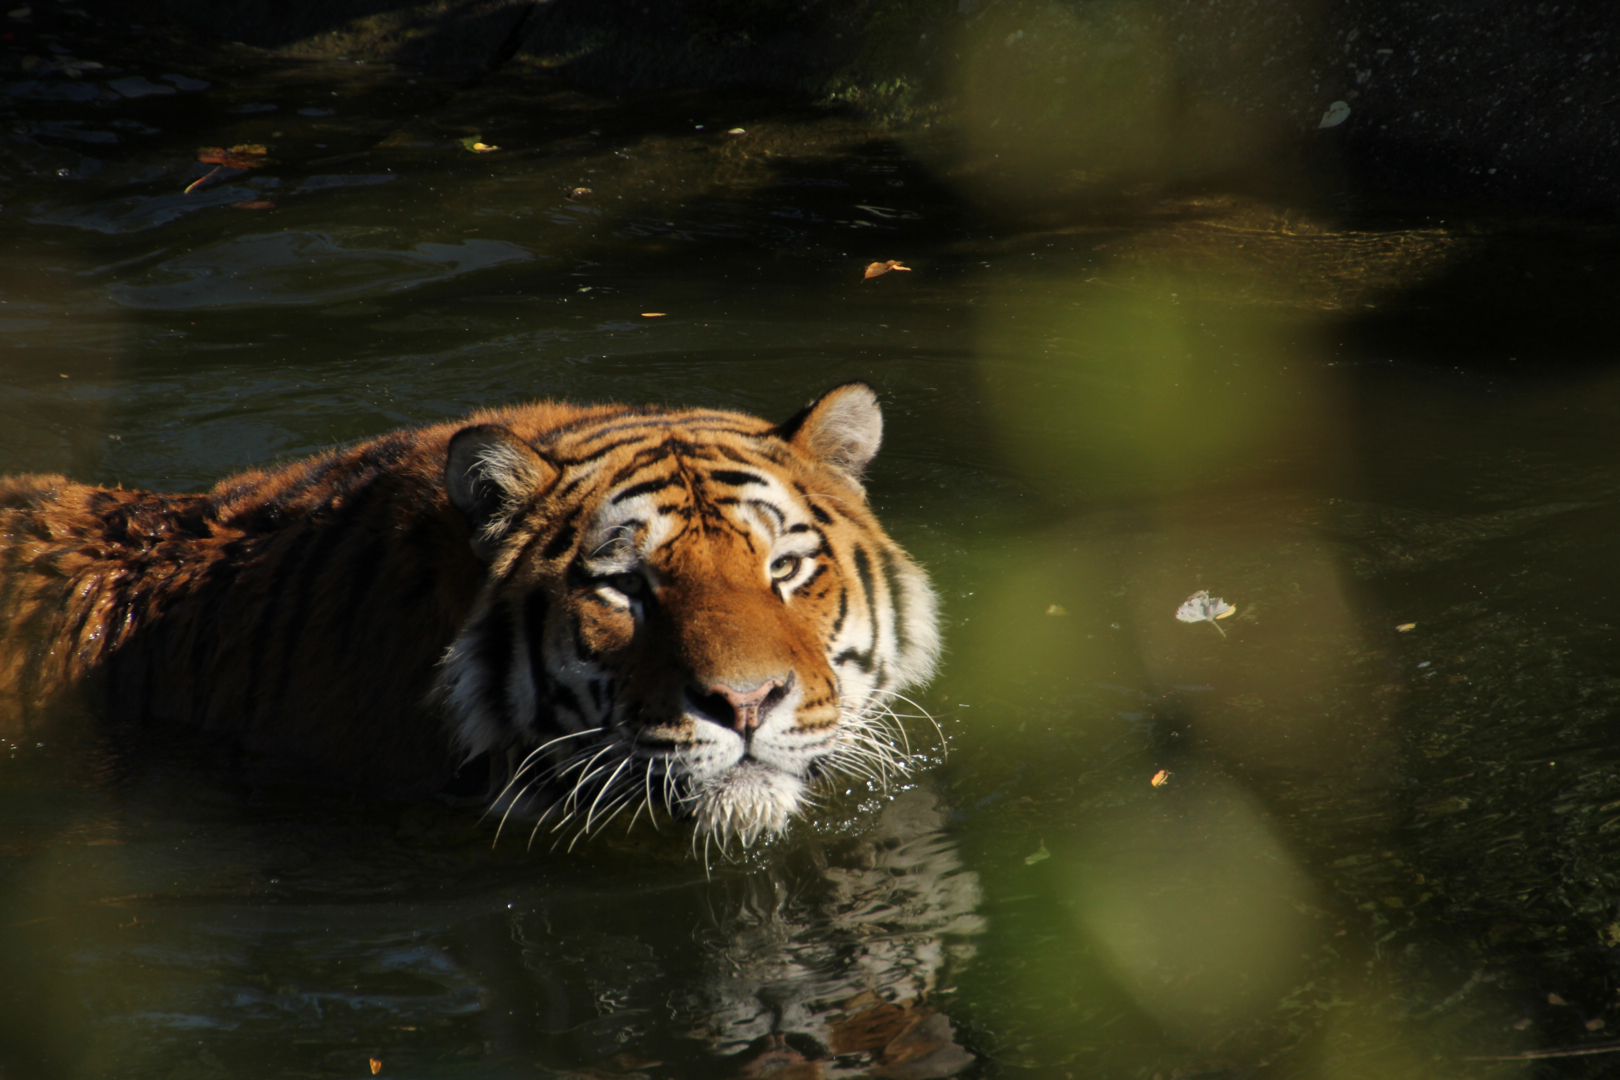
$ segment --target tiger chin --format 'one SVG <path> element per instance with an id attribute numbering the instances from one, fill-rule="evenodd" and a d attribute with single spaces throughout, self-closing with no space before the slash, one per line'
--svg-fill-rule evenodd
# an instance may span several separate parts
<path id="1" fill-rule="evenodd" d="M 474 795 L 499 812 L 576 839 L 627 815 L 690 819 L 704 842 L 753 844 L 803 813 L 819 780 L 853 773 L 881 781 L 907 766 L 891 701 L 931 675 L 940 648 L 935 598 L 924 573 L 882 530 L 867 504 L 860 477 L 880 445 L 883 419 L 873 390 L 861 382 L 837 386 L 782 424 L 728 411 L 545 402 L 481 412 L 460 423 L 402 431 L 278 468 L 231 477 L 200 496 L 102 489 L 47 475 L 0 480 L 0 736 L 29 736 L 77 695 L 115 722 L 170 721 L 216 731 L 341 783 L 398 795 Z"/>

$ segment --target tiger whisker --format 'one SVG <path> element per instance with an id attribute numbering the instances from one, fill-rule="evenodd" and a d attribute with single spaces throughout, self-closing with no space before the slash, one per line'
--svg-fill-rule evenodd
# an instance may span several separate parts
<path id="1" fill-rule="evenodd" d="M 509 799 L 507 797 L 540 755 L 552 746 L 577 737 L 600 732 L 602 728 L 590 728 L 548 740 L 527 754 L 479 820 L 485 820 L 496 807 L 504 805 L 491 847 L 497 845 L 507 823 L 522 798 L 540 777 L 525 784 Z"/>
<path id="2" fill-rule="evenodd" d="M 548 805 L 537 818 L 529 838 L 527 846 L 527 850 L 532 850 L 533 844 L 540 829 L 546 819 L 555 808 L 557 804 Z"/>
<path id="3" fill-rule="evenodd" d="M 587 814 L 584 830 L 588 833 L 592 827 L 592 822 L 597 807 L 610 790 L 620 774 L 630 763 L 632 759 L 627 756 L 601 786 L 601 790 L 592 804 Z"/>
<path id="4" fill-rule="evenodd" d="M 624 792 L 609 806 L 613 806 L 612 812 L 602 819 L 597 828 L 598 832 L 603 831 L 629 804 L 630 792 Z"/>
<path id="5" fill-rule="evenodd" d="M 655 830 L 661 832 L 652 804 L 653 800 L 651 780 L 654 763 L 654 759 L 648 759 L 644 779 L 645 797 L 627 827 L 627 833 L 632 830 L 643 809 L 647 811 L 649 819 Z"/>
<path id="6" fill-rule="evenodd" d="M 580 789 L 589 779 L 607 767 L 606 765 L 593 771 L 587 772 L 596 761 L 616 748 L 615 743 L 603 747 L 585 761 L 577 759 L 569 764 L 568 768 L 561 771 L 559 777 L 577 768 L 582 774 L 570 787 L 563 804 L 571 811 L 577 807 Z"/>
<path id="7" fill-rule="evenodd" d="M 897 691 L 890 690 L 885 691 L 890 697 L 904 702 L 917 710 L 917 716 L 927 720 L 934 728 L 939 740 L 942 758 L 948 754 L 948 748 L 942 727 L 931 713 L 923 706 L 913 699 Z"/>

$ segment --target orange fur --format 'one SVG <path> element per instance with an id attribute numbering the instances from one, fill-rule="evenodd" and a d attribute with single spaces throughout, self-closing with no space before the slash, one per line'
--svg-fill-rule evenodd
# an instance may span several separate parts
<path id="1" fill-rule="evenodd" d="M 854 475 L 876 447 L 882 426 L 869 388 L 841 387 L 783 428 L 741 414 L 541 403 L 482 412 L 464 421 L 395 433 L 274 469 L 240 474 L 199 495 L 164 495 L 87 486 L 51 475 L 0 480 L 0 737 L 29 737 L 79 697 L 114 721 L 170 720 L 235 736 L 249 747 L 308 762 L 355 785 L 402 794 L 437 792 L 453 777 L 464 756 L 530 750 L 563 715 L 545 701 L 481 721 L 485 701 L 509 702 L 505 682 L 562 650 L 560 676 L 534 672 L 534 695 L 579 695 L 564 686 L 574 649 L 594 657 L 620 705 L 610 738 L 641 749 L 654 734 L 671 756 L 691 749 L 709 688 L 749 687 L 778 676 L 795 687 L 791 739 L 813 739 L 871 701 L 842 702 L 830 648 L 851 605 L 909 602 L 920 643 L 906 648 L 902 614 L 893 616 L 885 655 L 898 674 L 878 689 L 925 677 L 938 646 L 927 582 L 873 521 Z M 640 491 L 610 496 L 647 478 L 690 500 L 679 513 L 695 525 L 633 564 L 649 583 L 646 608 L 603 602 L 601 578 L 579 578 L 594 553 L 578 549 L 590 520 Z M 777 508 L 733 520 L 745 498 L 717 496 L 753 484 L 732 460 L 765 475 L 804 521 L 796 535 L 827 539 L 800 591 L 780 595 L 765 568 L 787 520 Z M 520 624 L 537 609 L 547 613 L 545 648 Z M 861 670 L 867 672 L 881 635 L 874 622 Z M 458 432 L 477 453 L 457 466 Z M 671 506 L 658 506 L 653 521 L 679 521 Z M 515 660 L 493 655 L 509 641 Z"/>

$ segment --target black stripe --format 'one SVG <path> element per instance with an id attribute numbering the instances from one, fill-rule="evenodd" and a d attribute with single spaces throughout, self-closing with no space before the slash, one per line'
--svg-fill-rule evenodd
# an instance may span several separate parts
<path id="1" fill-rule="evenodd" d="M 908 642 L 904 611 L 901 601 L 903 594 L 893 561 L 886 552 L 880 552 L 881 568 L 889 592 L 896 648 L 897 652 L 903 653 L 907 650 Z"/>
<path id="2" fill-rule="evenodd" d="M 480 688 L 486 710 L 499 719 L 504 729 L 512 728 L 511 708 L 507 683 L 514 657 L 513 626 L 512 612 L 507 604 L 501 602 L 493 606 L 479 622 L 474 632 L 476 636 L 473 651 L 474 662 L 485 677 Z"/>
<path id="3" fill-rule="evenodd" d="M 575 615 L 570 621 L 570 628 L 574 648 L 575 658 L 581 662 L 591 663 L 597 659 L 597 653 L 585 641 L 580 629 L 579 617 Z M 557 689 L 561 691 L 567 688 L 559 683 Z M 574 707 L 578 712 L 578 703 L 576 697 Z"/>
<path id="4" fill-rule="evenodd" d="M 854 553 L 854 561 L 857 574 L 864 596 L 868 613 L 875 613 L 874 591 L 875 587 L 870 560 L 864 548 L 856 546 Z"/>
<path id="5" fill-rule="evenodd" d="M 641 415 L 622 420 L 625 414 L 599 419 L 609 422 L 587 433 L 578 432 L 574 424 L 547 433 L 548 441 L 563 441 L 571 434 L 575 443 L 586 443 L 628 430 L 659 429 L 647 432 L 646 437 L 652 437 L 662 431 L 673 429 L 702 434 L 726 434 L 754 436 L 760 432 L 727 425 L 693 423 L 694 417 L 656 416 Z M 724 414 L 718 414 L 716 419 L 724 419 Z"/>
<path id="6" fill-rule="evenodd" d="M 823 525 L 829 525 L 833 524 L 833 518 L 815 501 L 811 497 L 805 488 L 800 484 L 793 485 L 803 499 L 816 521 Z"/>
<path id="7" fill-rule="evenodd" d="M 276 708 L 285 700 L 287 689 L 296 682 L 297 641 L 306 638 L 308 612 L 320 589 L 321 579 L 329 573 L 331 555 L 353 539 L 355 529 L 376 500 L 383 484 L 373 483 L 360 488 L 335 516 L 308 523 L 307 529 L 317 537 L 307 557 L 300 562 L 298 580 L 286 586 L 294 593 L 294 609 L 283 624 L 286 629 L 274 698 L 266 703 Z M 339 637 L 337 641 L 346 643 L 346 638 Z"/>
<path id="8" fill-rule="evenodd" d="M 714 444 L 713 449 L 717 455 L 736 463 L 753 467 L 758 466 L 757 455 L 752 457 L 732 447 L 722 443 Z"/>
<path id="9" fill-rule="evenodd" d="M 818 562 L 815 568 L 812 572 L 805 580 L 795 587 L 794 592 L 803 592 L 819 578 L 824 573 L 827 568 L 827 564 L 823 562 Z"/>
<path id="10" fill-rule="evenodd" d="M 529 665 L 535 685 L 536 712 L 535 721 L 537 725 L 554 723 L 552 704 L 555 689 L 552 675 L 547 663 L 546 644 L 547 624 L 550 604 L 546 595 L 538 589 L 529 593 L 523 603 L 523 626 L 529 654 Z"/>
<path id="11" fill-rule="evenodd" d="M 645 407 L 635 406 L 620 406 L 601 413 L 583 416 L 551 429 L 545 434 L 549 439 L 586 431 L 594 425 L 605 425 L 622 420 L 626 417 L 642 417 L 645 413 Z M 582 438 L 591 438 L 593 433 L 587 433 Z"/>
<path id="12" fill-rule="evenodd" d="M 878 633 L 877 614 L 875 600 L 875 586 L 870 559 L 865 549 L 857 545 L 854 551 L 854 560 L 858 578 L 865 598 L 867 615 L 871 626 L 871 640 L 863 655 L 852 650 L 842 655 L 853 654 L 859 661 L 863 671 L 871 671 L 873 659 L 877 651 Z"/>
<path id="13" fill-rule="evenodd" d="M 388 560 L 389 554 L 401 544 L 398 537 L 385 535 L 375 536 L 368 542 L 356 545 L 340 576 L 345 583 L 344 600 L 338 609 L 330 640 L 340 642 L 349 640 L 356 620 Z"/>
<path id="14" fill-rule="evenodd" d="M 870 649 L 863 651 L 852 648 L 848 648 L 834 657 L 833 662 L 835 666 L 840 666 L 852 660 L 856 662 L 863 672 L 869 673 L 874 669 L 873 656 L 873 651 Z"/>
<path id="15" fill-rule="evenodd" d="M 546 560 L 556 559 L 565 553 L 573 543 L 577 534 L 574 517 L 573 515 L 546 545 L 542 552 L 542 558 Z"/>
<path id="16" fill-rule="evenodd" d="M 288 593 L 287 582 L 302 571 L 305 561 L 305 551 L 318 540 L 318 530 L 311 525 L 302 530 L 289 541 L 264 589 L 265 599 L 248 640 L 258 644 L 250 649 L 249 669 L 242 697 L 245 710 L 254 710 L 259 699 L 269 652 L 268 643 L 280 640 L 279 629 L 285 622 L 277 617 Z M 283 642 L 283 653 L 287 651 L 288 643 Z"/>
<path id="17" fill-rule="evenodd" d="M 674 451 L 666 440 L 643 449 L 635 453 L 627 464 L 623 465 L 603 486 L 610 489 L 616 487 L 637 473 L 645 470 L 655 464 L 668 459 Z"/>
<path id="18" fill-rule="evenodd" d="M 565 466 L 575 466 L 588 464 L 601 458 L 620 448 L 646 441 L 646 436 L 637 436 L 614 441 L 593 450 L 581 456 L 569 457 L 554 454 L 553 459 L 557 464 Z"/>
<path id="19" fill-rule="evenodd" d="M 331 451 L 307 463 L 299 473 L 296 479 L 278 492 L 271 501 L 283 507 L 293 503 L 315 486 L 324 483 L 332 471 L 349 462 L 348 456 L 338 451 Z"/>
<path id="20" fill-rule="evenodd" d="M 617 505 L 640 496 L 664 490 L 670 487 L 679 485 L 680 481 L 678 477 L 668 476 L 661 478 L 642 482 L 625 489 L 613 497 L 610 505 Z"/>
<path id="21" fill-rule="evenodd" d="M 750 499 L 747 504 L 757 512 L 766 513 L 773 519 L 775 527 L 778 532 L 785 531 L 786 521 L 785 515 L 774 503 L 761 499 Z M 719 504 L 723 500 L 715 499 L 714 503 Z M 734 502 L 737 500 L 728 500 Z"/>
<path id="22" fill-rule="evenodd" d="M 839 608 L 829 636 L 835 639 L 842 628 L 848 613 L 848 589 L 841 587 L 839 597 Z"/>
<path id="23" fill-rule="evenodd" d="M 709 478 L 729 485 L 740 486 L 753 484 L 768 486 L 769 482 L 757 474 L 735 470 L 713 470 L 708 473 Z"/>

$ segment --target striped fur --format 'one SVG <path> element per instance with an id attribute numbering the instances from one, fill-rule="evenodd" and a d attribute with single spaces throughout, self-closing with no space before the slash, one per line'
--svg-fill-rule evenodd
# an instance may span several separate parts
<path id="1" fill-rule="evenodd" d="M 55 476 L 0 480 L 0 733 L 18 739 L 41 727 L 66 696 L 85 693 L 114 720 L 166 719 L 224 732 L 362 787 L 404 794 L 441 792 L 468 762 L 491 764 L 490 799 L 500 811 L 536 816 L 572 836 L 628 810 L 695 818 L 701 836 L 746 841 L 781 828 L 801 807 L 816 776 L 846 771 L 883 775 L 904 766 L 888 701 L 930 675 L 939 648 L 933 595 L 923 573 L 878 527 L 858 481 L 882 434 L 874 394 L 858 382 L 834 389 L 782 426 L 733 412 L 543 403 L 479 413 L 465 422 L 397 433 L 278 469 L 230 478 L 205 495 L 173 496 L 86 487 Z"/>

